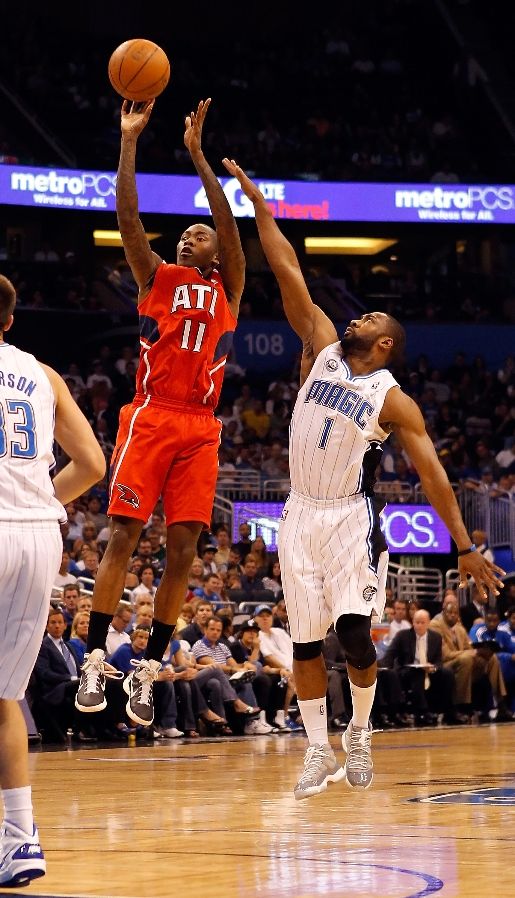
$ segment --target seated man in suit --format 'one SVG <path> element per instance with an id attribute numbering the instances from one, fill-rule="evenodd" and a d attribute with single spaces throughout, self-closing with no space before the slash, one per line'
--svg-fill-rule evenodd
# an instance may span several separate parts
<path id="1" fill-rule="evenodd" d="M 443 667 L 442 660 L 442 636 L 430 627 L 430 616 L 427 610 L 420 609 L 415 612 L 413 619 L 413 628 L 400 630 L 393 639 L 387 650 L 383 662 L 389 668 L 397 667 L 405 693 L 410 693 L 416 725 L 433 725 L 436 721 L 436 712 L 440 711 L 444 713 L 446 722 L 465 722 L 455 716 L 452 701 L 454 686 L 454 677 L 451 670 Z"/>
<path id="2" fill-rule="evenodd" d="M 74 699 L 79 685 L 80 669 L 74 648 L 62 638 L 67 626 L 62 610 L 51 609 L 48 618 L 46 635 L 43 639 L 34 670 L 34 677 L 40 697 L 46 704 L 55 708 L 55 719 L 63 735 L 69 727 L 73 729 L 79 741 L 92 741 L 92 737 L 81 731 L 76 722 Z"/>

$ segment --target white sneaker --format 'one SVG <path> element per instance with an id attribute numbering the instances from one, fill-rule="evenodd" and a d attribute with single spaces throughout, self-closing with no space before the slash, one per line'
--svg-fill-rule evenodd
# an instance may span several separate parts
<path id="1" fill-rule="evenodd" d="M 371 785 L 373 780 L 373 765 L 371 753 L 371 743 L 372 727 L 370 722 L 368 728 L 355 727 L 351 721 L 342 737 L 342 747 L 347 753 L 347 760 L 345 766 L 346 783 L 351 787 L 360 790 L 368 789 Z"/>
<path id="2" fill-rule="evenodd" d="M 156 729 L 161 736 L 168 738 L 178 738 L 184 736 L 184 732 L 181 731 L 175 727 L 168 728 L 162 727 L 157 727 Z"/>
<path id="3" fill-rule="evenodd" d="M 246 735 L 263 735 L 271 733 L 273 729 L 269 724 L 260 720 L 257 718 L 249 721 L 245 724 L 244 733 Z"/>
<path id="4" fill-rule="evenodd" d="M 297 801 L 326 790 L 328 782 L 337 782 L 343 778 L 345 774 L 344 770 L 338 762 L 330 745 L 326 744 L 317 744 L 309 746 L 304 757 L 304 767 L 301 776 L 294 789 L 294 796 Z"/>
<path id="5" fill-rule="evenodd" d="M 122 679 L 124 674 L 105 661 L 105 653 L 100 649 L 95 649 L 90 653 L 85 655 L 84 662 L 81 668 L 81 673 L 79 685 L 75 698 L 75 707 L 80 711 L 87 713 L 92 713 L 100 711 L 106 708 L 107 704 L 105 697 L 105 687 L 106 677 L 117 679 Z"/>
<path id="6" fill-rule="evenodd" d="M 161 662 L 154 660 L 139 660 L 132 659 L 131 664 L 136 669 L 126 677 L 123 683 L 124 690 L 129 696 L 126 706 L 126 713 L 131 720 L 143 726 L 148 726 L 152 724 L 154 715 L 153 692 L 153 685 L 158 676 L 161 666 Z"/>
<path id="7" fill-rule="evenodd" d="M 17 887 L 26 885 L 32 880 L 46 874 L 46 864 L 43 852 L 40 845 L 38 832 L 35 825 L 31 836 L 10 822 L 4 821 L 0 830 L 0 887 Z"/>

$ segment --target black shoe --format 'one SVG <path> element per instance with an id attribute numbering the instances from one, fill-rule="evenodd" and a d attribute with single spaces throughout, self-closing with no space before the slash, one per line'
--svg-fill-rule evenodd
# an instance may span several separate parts
<path id="1" fill-rule="evenodd" d="M 497 714 L 493 722 L 508 722 L 514 720 L 514 715 L 512 711 L 505 706 L 499 705 L 498 707 Z"/>
<path id="2" fill-rule="evenodd" d="M 379 714 L 377 721 L 377 729 L 393 729 L 396 725 L 394 721 L 386 714 Z"/>
<path id="3" fill-rule="evenodd" d="M 470 724 L 470 717 L 466 714 L 458 711 L 444 716 L 444 723 L 448 725 L 465 725 Z"/>
<path id="4" fill-rule="evenodd" d="M 343 717 L 335 717 L 331 722 L 331 728 L 336 730 L 343 729 L 347 727 L 349 721 L 344 719 Z"/>
<path id="5" fill-rule="evenodd" d="M 411 715 L 404 713 L 400 714 L 396 714 L 394 718 L 394 724 L 396 728 L 406 728 L 412 726 L 413 722 Z"/>
<path id="6" fill-rule="evenodd" d="M 98 741 L 97 736 L 89 735 L 81 731 L 77 733 L 73 733 L 72 737 L 72 741 L 82 743 L 92 743 Z"/>

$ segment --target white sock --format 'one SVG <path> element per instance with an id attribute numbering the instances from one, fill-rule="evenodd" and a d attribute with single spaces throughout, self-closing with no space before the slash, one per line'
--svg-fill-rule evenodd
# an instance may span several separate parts
<path id="1" fill-rule="evenodd" d="M 266 724 L 267 724 L 266 716 L 266 712 L 265 710 L 261 710 L 259 714 L 259 719 L 261 723 Z"/>
<path id="2" fill-rule="evenodd" d="M 377 681 L 370 686 L 366 687 L 360 687 L 351 682 L 350 685 L 353 707 L 353 712 L 352 723 L 357 727 L 368 729 L 370 715 L 375 695 Z"/>
<path id="3" fill-rule="evenodd" d="M 298 700 L 299 709 L 301 713 L 303 723 L 308 739 L 310 745 L 319 744 L 327 745 L 328 741 L 326 701 L 326 696 L 310 700 Z"/>
<path id="4" fill-rule="evenodd" d="M 4 819 L 18 827 L 25 832 L 32 835 L 33 831 L 33 814 L 31 790 L 31 786 L 28 786 L 5 790 L 2 790 L 2 797 L 4 805 Z"/>
<path id="5" fill-rule="evenodd" d="M 285 726 L 285 714 L 284 710 L 277 710 L 275 716 L 275 720 L 279 725 L 284 726 Z"/>

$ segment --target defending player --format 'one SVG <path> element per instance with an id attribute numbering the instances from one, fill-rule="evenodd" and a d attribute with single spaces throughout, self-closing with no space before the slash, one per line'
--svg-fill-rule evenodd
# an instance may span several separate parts
<path id="1" fill-rule="evenodd" d="M 345 775 L 347 784 L 360 790 L 370 787 L 373 777 L 370 715 L 376 687 L 376 654 L 370 633 L 371 612 L 382 616 L 388 561 L 387 547 L 379 527 L 374 491 L 374 476 L 384 440 L 393 432 L 417 469 L 425 494 L 448 528 L 458 547 L 461 586 L 471 575 L 482 592 L 491 588 L 497 595 L 503 570 L 484 559 L 476 550 L 465 528 L 452 488 L 439 461 L 417 405 L 401 390 L 387 368 L 403 355 L 405 331 L 393 317 L 376 311 L 351 322 L 340 342 L 335 327 L 310 298 L 295 252 L 279 229 L 259 189 L 232 160 L 223 163 L 254 205 L 259 236 L 267 259 L 279 283 L 287 319 L 303 342 L 300 389 L 292 417 L 290 445 L 291 493 L 284 507 L 278 538 L 283 585 L 294 646 L 294 672 L 301 713 L 309 741 L 303 772 L 293 792 L 298 800 L 319 792 Z M 342 739 L 348 757 L 343 771 L 328 743 L 326 709 L 327 674 L 320 647 L 331 622 L 345 651 L 353 703 L 353 717 Z"/>
<path id="2" fill-rule="evenodd" d="M 110 497 L 111 536 L 95 582 L 87 651 L 75 703 L 79 710 L 92 713 L 105 707 L 105 644 L 108 627 L 123 589 L 127 565 L 144 524 L 162 495 L 167 523 L 166 567 L 156 594 L 153 625 L 145 655 L 125 683 L 129 693 L 126 713 L 137 723 L 146 726 L 153 722 L 152 688 L 186 594 L 188 573 L 202 528 L 210 525 L 218 466 L 218 450 L 221 424 L 212 414 L 219 398 L 227 355 L 231 347 L 244 283 L 245 262 L 236 224 L 224 193 L 201 150 L 201 131 L 210 102 L 209 98 L 186 118 L 184 141 L 204 186 L 217 231 L 206 224 L 193 224 L 182 233 L 177 249 L 177 265 L 167 264 L 152 251 L 139 218 L 135 171 L 137 139 L 148 121 L 154 102 L 146 103 L 142 111 L 134 111 L 128 101 L 123 104 L 121 122 L 122 139 L 117 184 L 117 213 L 125 254 L 139 288 L 140 356 L 134 401 L 121 409 L 117 441 L 111 462 Z"/>
<path id="3" fill-rule="evenodd" d="M 31 355 L 5 342 L 4 335 L 12 325 L 16 294 L 11 282 L 0 274 L 0 639 L 0 782 L 4 807 L 4 818 L 0 831 L 0 887 L 22 886 L 45 873 L 46 865 L 33 819 L 31 790 L 29 777 L 27 729 L 19 704 L 24 695 L 44 635 L 52 586 L 61 562 L 63 544 L 59 524 L 68 520 L 63 505 L 75 499 L 105 475 L 105 459 L 88 422 L 74 401 L 63 379 L 49 367 L 40 363 Z M 71 460 L 51 481 L 49 472 L 54 462 L 52 453 L 54 437 Z"/>

